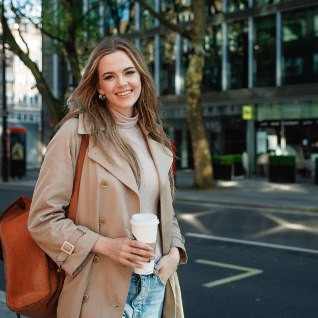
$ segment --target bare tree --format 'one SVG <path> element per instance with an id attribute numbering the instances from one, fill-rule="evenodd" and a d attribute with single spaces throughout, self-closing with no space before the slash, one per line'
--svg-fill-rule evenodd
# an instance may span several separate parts
<path id="1" fill-rule="evenodd" d="M 107 24 L 101 25 L 102 21 L 110 20 L 106 17 L 105 8 L 111 9 L 114 4 L 111 0 L 95 1 L 85 7 L 82 0 L 42 0 L 42 15 L 39 17 L 34 17 L 31 13 L 33 6 L 39 6 L 39 2 L 35 0 L 6 0 L 6 11 L 3 28 L 6 33 L 6 41 L 9 49 L 22 60 L 25 65 L 30 69 L 35 79 L 37 88 L 49 110 L 49 111 L 56 124 L 64 115 L 64 110 L 65 98 L 69 95 L 70 89 L 67 82 L 59 98 L 54 95 L 50 86 L 38 65 L 32 59 L 29 54 L 29 49 L 20 28 L 23 23 L 30 23 L 41 32 L 42 36 L 50 40 L 51 50 L 51 52 L 60 54 L 64 61 L 68 66 L 67 70 L 72 75 L 72 86 L 76 87 L 80 82 L 83 65 L 89 54 L 98 42 L 107 34 L 121 33 L 127 30 L 127 23 L 120 23 L 120 19 L 115 16 L 120 13 L 113 9 L 110 17 L 117 23 L 110 28 Z M 14 23 L 18 30 L 20 41 L 14 36 L 10 26 Z M 101 5 L 105 10 L 101 13 Z M 50 50 L 47 46 L 45 50 Z M 101 14 L 105 14 L 102 18 Z"/>
<path id="2" fill-rule="evenodd" d="M 191 9 L 193 13 L 193 20 L 189 23 L 180 23 L 176 24 L 159 12 L 158 12 L 144 0 L 137 0 L 137 1 L 166 27 L 172 31 L 178 33 L 189 41 L 191 48 L 186 76 L 187 115 L 187 120 L 190 133 L 193 152 L 195 173 L 194 182 L 195 188 L 210 188 L 213 184 L 213 172 L 211 155 L 202 113 L 201 100 L 201 86 L 205 61 L 204 41 L 206 21 L 205 9 L 205 0 L 192 0 Z"/>
<path id="3" fill-rule="evenodd" d="M 83 62 L 96 43 L 107 34 L 123 34 L 130 25 L 120 20 L 118 9 L 115 2 L 111 0 L 106 0 L 93 2 L 89 7 L 83 9 L 83 1 L 63 0 L 58 1 L 48 0 L 42 0 L 42 18 L 34 21 L 24 8 L 33 6 L 33 0 L 16 0 L 11 2 L 11 13 L 14 13 L 14 18 L 17 25 L 24 19 L 31 23 L 46 37 L 52 40 L 52 52 L 60 52 L 68 65 L 73 78 L 73 85 L 76 86 L 80 81 Z M 205 129 L 201 106 L 201 87 L 204 65 L 204 49 L 203 44 L 205 32 L 205 0 L 192 0 L 193 21 L 189 23 L 181 23 L 177 24 L 167 19 L 161 14 L 157 12 L 143 0 L 135 0 L 140 2 L 160 23 L 188 40 L 191 45 L 191 49 L 186 76 L 187 117 L 194 157 L 195 174 L 194 186 L 198 188 L 210 188 L 213 184 L 213 171 L 211 161 L 211 155 Z M 53 93 L 49 85 L 38 66 L 29 56 L 27 46 L 20 46 L 13 35 L 8 24 L 8 17 L 4 22 L 3 28 L 6 33 L 7 43 L 12 52 L 18 56 L 31 71 L 36 81 L 37 86 L 53 118 L 57 123 L 64 115 L 63 110 L 64 98 L 57 98 Z M 110 16 L 101 19 L 99 7 L 113 8 Z M 100 25 L 101 20 L 109 22 L 113 19 L 113 25 Z M 68 95 L 68 87 L 65 87 L 64 97 Z M 132 10 L 134 1 L 130 0 L 130 9 Z M 53 6 L 55 2 L 59 6 Z M 99 32 L 100 28 L 104 32 Z"/>

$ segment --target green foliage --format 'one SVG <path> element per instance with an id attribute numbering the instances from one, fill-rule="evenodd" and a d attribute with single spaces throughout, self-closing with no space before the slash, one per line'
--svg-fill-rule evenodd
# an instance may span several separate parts
<path id="1" fill-rule="evenodd" d="M 288 166 L 295 166 L 295 161 L 296 163 L 295 156 L 291 155 L 282 155 L 278 156 L 274 155 L 270 155 L 269 158 L 269 165 L 273 165 Z"/>
<path id="2" fill-rule="evenodd" d="M 230 165 L 236 163 L 241 163 L 242 161 L 242 155 L 240 154 L 226 154 L 228 155 L 224 155 L 214 156 L 213 159 L 213 164 L 228 165 Z"/>

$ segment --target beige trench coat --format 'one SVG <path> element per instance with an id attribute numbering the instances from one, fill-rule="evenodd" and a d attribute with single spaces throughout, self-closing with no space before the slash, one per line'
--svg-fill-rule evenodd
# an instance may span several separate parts
<path id="1" fill-rule="evenodd" d="M 110 147 L 109 152 L 119 166 L 115 166 L 106 160 L 101 150 L 91 136 L 82 171 L 78 205 L 75 223 L 65 217 L 65 209 L 69 204 L 77 158 L 81 141 L 81 135 L 90 133 L 81 115 L 78 119 L 68 120 L 59 130 L 49 144 L 36 186 L 32 202 L 28 227 L 33 238 L 43 250 L 65 270 L 66 276 L 63 289 L 59 300 L 57 318 L 121 318 L 123 312 L 130 282 L 131 268 L 125 267 L 102 255 L 94 254 L 90 251 L 101 235 L 113 238 L 129 237 L 129 220 L 131 215 L 139 212 L 140 205 L 137 184 L 130 168 Z M 167 254 L 173 245 L 182 250 L 180 263 L 185 263 L 187 259 L 184 243 L 173 209 L 168 174 L 172 161 L 172 155 L 169 150 L 153 140 L 146 138 L 158 171 L 160 186 L 160 208 L 159 215 L 163 254 Z M 167 283 L 163 315 L 164 318 L 183 317 L 182 301 L 177 273 L 174 272 Z"/>

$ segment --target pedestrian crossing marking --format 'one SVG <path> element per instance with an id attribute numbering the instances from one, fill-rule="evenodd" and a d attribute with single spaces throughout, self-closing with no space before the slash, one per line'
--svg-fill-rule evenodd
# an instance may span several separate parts
<path id="1" fill-rule="evenodd" d="M 226 284 L 243 279 L 256 275 L 263 273 L 263 271 L 259 269 L 244 267 L 236 265 L 230 264 L 201 259 L 196 259 L 195 262 L 200 264 L 219 267 L 230 269 L 233 269 L 239 271 L 243 271 L 243 273 L 236 275 L 232 275 L 228 277 L 222 279 L 216 280 L 203 284 L 204 287 L 210 288 Z"/>

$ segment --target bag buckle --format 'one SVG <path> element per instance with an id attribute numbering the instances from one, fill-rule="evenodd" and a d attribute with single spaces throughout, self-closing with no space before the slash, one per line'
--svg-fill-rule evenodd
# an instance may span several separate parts
<path id="1" fill-rule="evenodd" d="M 64 241 L 64 242 L 61 248 L 62 251 L 69 255 L 71 255 L 75 248 L 75 246 L 67 241 Z"/>

